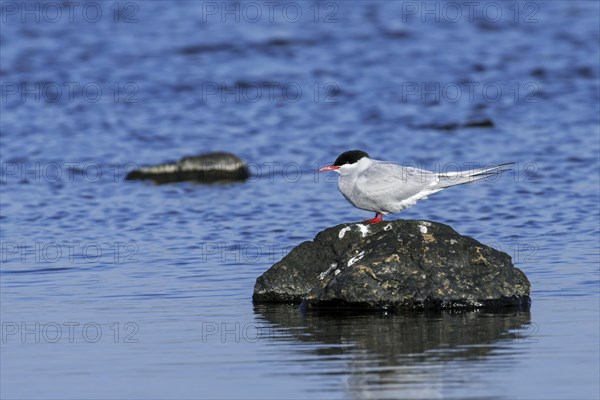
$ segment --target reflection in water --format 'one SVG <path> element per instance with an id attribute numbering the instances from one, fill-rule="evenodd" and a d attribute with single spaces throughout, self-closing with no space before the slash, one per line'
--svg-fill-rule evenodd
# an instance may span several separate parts
<path id="1" fill-rule="evenodd" d="M 269 328 L 269 339 L 302 343 L 323 344 L 311 347 L 309 351 L 320 359 L 327 358 L 347 361 L 343 371 L 331 371 L 319 372 L 348 375 L 347 388 L 352 397 L 362 398 L 400 396 L 414 398 L 427 398 L 443 396 L 445 390 L 470 379 L 460 371 L 461 364 L 487 361 L 496 357 L 511 357 L 497 350 L 508 347 L 508 342 L 535 340 L 530 337 L 535 333 L 535 324 L 531 324 L 530 312 L 522 310 L 502 313 L 449 311 L 443 312 L 424 312 L 392 315 L 380 313 L 363 314 L 310 312 L 302 314 L 295 306 L 263 304 L 254 307 L 257 318 Z M 298 346 L 299 360 L 310 360 L 306 356 L 307 346 Z M 514 356 L 514 348 L 510 351 Z"/>

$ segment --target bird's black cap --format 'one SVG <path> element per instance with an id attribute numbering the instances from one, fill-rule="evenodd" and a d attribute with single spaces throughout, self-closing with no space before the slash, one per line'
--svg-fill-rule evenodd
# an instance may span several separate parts
<path id="1" fill-rule="evenodd" d="M 359 150 L 350 150 L 352 151 L 347 151 L 339 155 L 332 166 L 341 166 L 347 164 L 353 164 L 357 162 L 361 159 L 365 157 L 370 158 L 367 152 Z"/>

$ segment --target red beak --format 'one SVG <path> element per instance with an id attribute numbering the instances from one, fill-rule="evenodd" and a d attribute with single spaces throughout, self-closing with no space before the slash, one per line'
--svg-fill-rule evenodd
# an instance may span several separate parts
<path id="1" fill-rule="evenodd" d="M 334 171 L 339 169 L 340 167 L 341 166 L 337 166 L 329 165 L 331 166 L 326 166 L 319 169 L 318 172 L 330 171 Z"/>

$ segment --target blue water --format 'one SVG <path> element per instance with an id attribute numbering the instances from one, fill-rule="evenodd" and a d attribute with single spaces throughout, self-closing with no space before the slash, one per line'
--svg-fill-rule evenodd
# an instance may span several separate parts
<path id="1" fill-rule="evenodd" d="M 1 315 L 0 394 L 2 398 L 376 398 L 597 399 L 600 395 L 599 191 L 600 111 L 599 5 L 592 1 L 481 2 L 472 12 L 461 2 L 282 2 L 273 8 L 262 2 L 246 3 L 141 1 L 56 7 L 59 3 L 3 2 L 0 10 L 1 150 Z M 532 281 L 531 311 L 496 315 L 481 312 L 426 315 L 302 315 L 292 306 L 252 306 L 251 297 L 255 279 L 294 246 L 330 226 L 373 216 L 350 206 L 336 190 L 335 175 L 316 175 L 313 171 L 353 147 L 368 151 L 374 157 L 432 169 L 454 169 L 513 161 L 517 168 L 494 181 L 454 188 L 434 196 L 396 217 L 439 221 L 508 253 Z M 209 186 L 188 183 L 159 186 L 122 179 L 131 168 L 214 150 L 232 151 L 248 162 L 255 176 L 247 183 Z M 465 125 L 488 120 L 493 127 L 469 127 Z"/>

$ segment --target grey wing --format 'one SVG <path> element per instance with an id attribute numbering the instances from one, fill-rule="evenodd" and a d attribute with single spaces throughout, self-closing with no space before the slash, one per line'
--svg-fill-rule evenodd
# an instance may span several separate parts
<path id="1" fill-rule="evenodd" d="M 420 194 L 428 194 L 430 190 L 432 191 L 436 190 L 435 186 L 438 181 L 437 175 L 433 172 L 406 166 L 384 162 L 377 162 L 367 169 L 358 175 L 355 189 L 356 195 L 364 199 L 376 208 L 382 211 L 391 212 L 398 212 L 399 209 L 406 208 L 398 204 L 404 201 Z"/>

